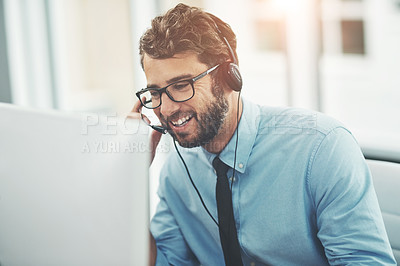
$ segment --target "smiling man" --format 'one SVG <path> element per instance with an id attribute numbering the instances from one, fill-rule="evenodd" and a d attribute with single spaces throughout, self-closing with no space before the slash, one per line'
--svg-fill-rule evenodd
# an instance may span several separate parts
<path id="1" fill-rule="evenodd" d="M 137 113 L 143 108 L 153 109 L 162 125 L 152 127 L 160 131 L 167 131 L 180 146 L 168 159 L 161 172 L 158 194 L 161 201 L 151 222 L 151 232 L 154 237 L 152 252 L 157 265 L 382 265 L 395 265 L 368 168 L 356 141 L 348 130 L 336 121 L 322 114 L 299 109 L 263 107 L 241 99 L 242 80 L 237 66 L 235 35 L 229 26 L 218 18 L 197 8 L 179 4 L 164 15 L 155 18 L 150 29 L 145 32 L 140 41 L 141 62 L 147 79 L 147 87 L 136 93 L 139 99 L 134 108 Z M 161 133 L 155 131 L 152 139 L 159 139 Z"/>
<path id="2" fill-rule="evenodd" d="M 236 114 L 236 105 L 231 105 L 227 102 L 237 101 L 237 94 L 227 90 L 213 81 L 211 74 L 218 71 L 218 64 L 208 69 L 206 64 L 199 62 L 197 54 L 183 51 L 181 53 L 175 54 L 168 58 L 161 60 L 152 58 L 146 54 L 143 55 L 143 65 L 148 83 L 148 88 L 159 88 L 166 86 L 166 93 L 160 95 L 157 89 L 152 92 L 152 108 L 159 104 L 154 110 L 163 125 L 168 131 L 178 142 L 183 147 L 190 148 L 203 145 L 213 147 L 212 143 L 227 143 L 231 137 L 235 129 L 236 117 L 228 114 Z M 181 94 L 183 95 L 183 100 L 178 100 L 179 104 L 173 100 Z M 173 93 L 177 94 L 177 96 L 168 96 Z M 228 106 L 232 106 L 231 111 Z M 220 152 L 217 150 L 212 152 Z"/>

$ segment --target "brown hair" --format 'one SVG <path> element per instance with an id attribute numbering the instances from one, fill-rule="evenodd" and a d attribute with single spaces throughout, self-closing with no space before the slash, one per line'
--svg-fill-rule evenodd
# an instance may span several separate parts
<path id="1" fill-rule="evenodd" d="M 179 4 L 165 13 L 165 15 L 156 17 L 152 20 L 151 28 L 144 33 L 140 40 L 140 52 L 142 68 L 144 54 L 156 59 L 162 59 L 169 58 L 178 53 L 187 52 L 193 52 L 197 54 L 199 61 L 211 67 L 217 64 L 232 60 L 227 45 L 217 31 L 216 26 L 217 25 L 222 34 L 228 41 L 234 52 L 236 59 L 236 37 L 230 26 L 212 14 L 203 11 L 199 8 L 191 7 L 183 4 Z"/>

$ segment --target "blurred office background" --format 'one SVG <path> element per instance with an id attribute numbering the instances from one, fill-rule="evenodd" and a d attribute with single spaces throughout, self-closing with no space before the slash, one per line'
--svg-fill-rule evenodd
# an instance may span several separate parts
<path id="1" fill-rule="evenodd" d="M 228 22 L 237 34 L 239 62 L 244 80 L 243 96 L 263 105 L 304 107 L 326 113 L 341 121 L 353 132 L 361 144 L 370 143 L 400 149 L 400 0 L 195 0 L 189 1 L 153 0 L 0 0 L 0 101 L 38 108 L 50 108 L 78 112 L 117 112 L 122 115 L 128 113 L 136 100 L 134 92 L 145 86 L 146 82 L 139 63 L 138 50 L 138 41 L 143 32 L 149 27 L 151 18 L 164 12 L 180 2 L 201 7 Z"/>

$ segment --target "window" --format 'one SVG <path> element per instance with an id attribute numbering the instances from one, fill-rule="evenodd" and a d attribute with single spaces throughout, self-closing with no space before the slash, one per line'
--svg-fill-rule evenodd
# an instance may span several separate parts
<path id="1" fill-rule="evenodd" d="M 364 35 L 364 26 L 362 20 L 342 20 L 341 23 L 342 50 L 346 54 L 365 54 Z"/>
<path id="2" fill-rule="evenodd" d="M 133 90 L 133 73 L 132 55 L 130 13 L 129 8 L 130 4 L 129 0 L 113 1 L 46 1 L 0 0 L 4 7 L 9 75 L 13 103 L 21 105 L 44 108 L 55 108 L 78 111 L 106 112 L 110 111 L 127 112 L 131 108 L 134 99 Z M 5 49 L 0 48 L 0 53 Z"/>

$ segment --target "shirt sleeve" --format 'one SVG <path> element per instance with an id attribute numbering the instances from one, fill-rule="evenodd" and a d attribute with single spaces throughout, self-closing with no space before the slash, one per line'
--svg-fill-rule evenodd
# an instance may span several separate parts
<path id="1" fill-rule="evenodd" d="M 163 190 L 160 186 L 158 193 L 160 200 L 156 212 L 151 221 L 150 229 L 156 242 L 157 248 L 157 254 L 156 265 L 199 265 L 199 262 L 187 244 L 184 238 L 174 217 L 169 208 L 166 200 L 163 195 Z"/>
<path id="2" fill-rule="evenodd" d="M 357 143 L 351 134 L 343 128 L 336 128 L 326 135 L 317 147 L 314 155 L 311 159 L 309 170 L 309 188 L 314 201 L 317 227 L 318 227 L 318 237 L 324 247 L 326 256 L 331 265 L 346 265 L 356 263 L 366 265 L 396 265 L 384 226 L 383 221 L 368 167 Z"/>

